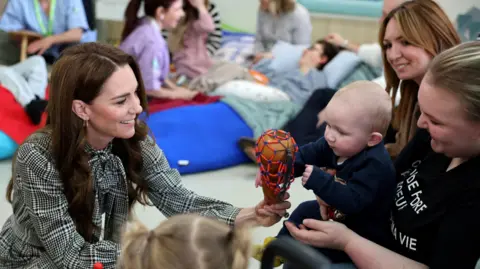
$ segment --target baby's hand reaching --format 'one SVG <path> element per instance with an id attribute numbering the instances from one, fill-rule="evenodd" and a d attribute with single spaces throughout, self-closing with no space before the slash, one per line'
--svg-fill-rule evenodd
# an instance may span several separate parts
<path id="1" fill-rule="evenodd" d="M 311 175 L 311 174 L 313 170 L 313 166 L 311 165 L 307 165 L 304 167 L 306 167 L 302 177 L 302 185 L 305 185 Z"/>

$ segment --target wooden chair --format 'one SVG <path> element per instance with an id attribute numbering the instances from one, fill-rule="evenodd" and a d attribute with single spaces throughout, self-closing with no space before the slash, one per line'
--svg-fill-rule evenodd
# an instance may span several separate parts
<path id="1" fill-rule="evenodd" d="M 20 61 L 26 60 L 27 56 L 27 52 L 28 44 L 31 42 L 42 38 L 42 35 L 39 34 L 31 31 L 22 30 L 18 31 L 9 32 L 9 38 L 13 40 L 18 42 L 21 44 L 20 57 Z"/>

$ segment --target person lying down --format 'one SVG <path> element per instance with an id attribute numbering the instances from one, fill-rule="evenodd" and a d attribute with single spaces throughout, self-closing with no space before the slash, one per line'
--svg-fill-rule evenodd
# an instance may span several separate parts
<path id="1" fill-rule="evenodd" d="M 327 80 L 325 74 L 321 72 L 326 65 L 340 52 L 340 48 L 323 40 L 318 40 L 309 48 L 305 49 L 297 65 L 293 68 L 288 68 L 278 71 L 272 68 L 273 56 L 264 59 L 252 66 L 252 70 L 265 76 L 268 81 L 267 83 L 257 83 L 252 81 L 242 80 L 234 80 L 221 85 L 213 93 L 221 94 L 228 92 L 244 98 L 265 101 L 284 101 L 289 100 L 294 103 L 302 106 L 316 89 L 327 88 Z"/>

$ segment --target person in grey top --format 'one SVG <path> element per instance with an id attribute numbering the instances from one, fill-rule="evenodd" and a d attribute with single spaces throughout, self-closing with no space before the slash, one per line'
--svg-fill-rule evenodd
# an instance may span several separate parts
<path id="1" fill-rule="evenodd" d="M 120 253 L 120 238 L 134 204 L 155 205 L 166 217 L 186 213 L 194 213 L 215 218 L 230 225 L 242 225 L 248 222 L 254 225 L 270 226 L 278 222 L 290 206 L 288 202 L 267 206 L 263 200 L 254 207 L 241 209 L 224 202 L 196 194 L 183 186 L 178 172 L 170 167 L 162 151 L 148 135 L 148 127 L 137 117 L 147 106 L 144 86 L 141 80 L 140 69 L 131 56 L 114 47 L 97 43 L 87 43 L 66 49 L 53 68 L 51 78 L 51 88 L 46 127 L 30 136 L 18 149 L 12 163 L 12 177 L 7 189 L 7 199 L 12 203 L 13 211 L 0 232 L 0 268 L 92 268 L 95 263 L 101 262 L 105 269 L 114 268 Z"/>
<path id="2" fill-rule="evenodd" d="M 325 66 L 340 52 L 341 48 L 334 45 L 324 40 L 317 40 L 312 46 L 304 50 L 302 57 L 298 60 L 298 65 L 293 68 L 278 72 L 271 66 L 273 58 L 264 58 L 256 64 L 252 66 L 252 69 L 265 75 L 269 80 L 269 86 L 279 89 L 287 94 L 293 103 L 303 106 L 308 99 L 315 90 L 327 88 L 327 79 L 325 75 L 322 71 Z"/>
<path id="3" fill-rule="evenodd" d="M 256 61 L 260 60 L 263 56 L 268 54 L 277 41 L 283 41 L 292 44 L 311 45 L 312 26 L 309 12 L 305 7 L 293 0 L 260 0 L 260 7 L 257 16 L 257 25 L 254 50 Z"/>

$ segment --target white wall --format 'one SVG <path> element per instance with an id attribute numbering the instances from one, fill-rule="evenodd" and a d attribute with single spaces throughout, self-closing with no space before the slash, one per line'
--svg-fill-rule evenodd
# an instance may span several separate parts
<path id="1" fill-rule="evenodd" d="M 257 10 L 259 0 L 212 0 L 217 5 L 220 10 L 223 23 L 241 30 L 249 32 L 255 31 L 256 19 L 256 8 Z M 97 0 L 97 16 L 99 19 L 122 20 L 124 11 L 129 0 Z M 475 6 L 480 7 L 480 0 L 437 0 L 439 3 L 449 16 L 452 21 L 455 21 L 458 14 L 465 13 L 470 7 Z"/>
<path id="2" fill-rule="evenodd" d="M 449 17 L 452 21 L 455 21 L 457 16 L 466 12 L 473 6 L 480 8 L 480 1 L 476 0 L 436 0 L 439 4 L 445 11 Z"/>
<path id="3" fill-rule="evenodd" d="M 119 21 L 123 20 L 123 16 L 127 5 L 129 1 L 127 0 L 97 0 L 96 7 L 96 15 L 97 19 L 102 20 L 110 20 Z"/>
<path id="4" fill-rule="evenodd" d="M 259 0 L 212 0 L 218 7 L 221 13 L 222 23 L 241 30 L 247 32 L 254 33 L 256 25 L 256 16 L 259 3 Z"/>
<path id="5" fill-rule="evenodd" d="M 216 3 L 220 10 L 223 23 L 241 30 L 251 32 L 255 32 L 256 18 L 256 12 L 258 5 L 258 0 L 213 0 L 212 2 Z M 96 9 L 98 19 L 119 21 L 123 19 L 123 15 L 126 7 L 129 1 L 127 0 L 97 0 Z M 143 6 L 141 9 L 141 14 L 143 11 Z"/>

